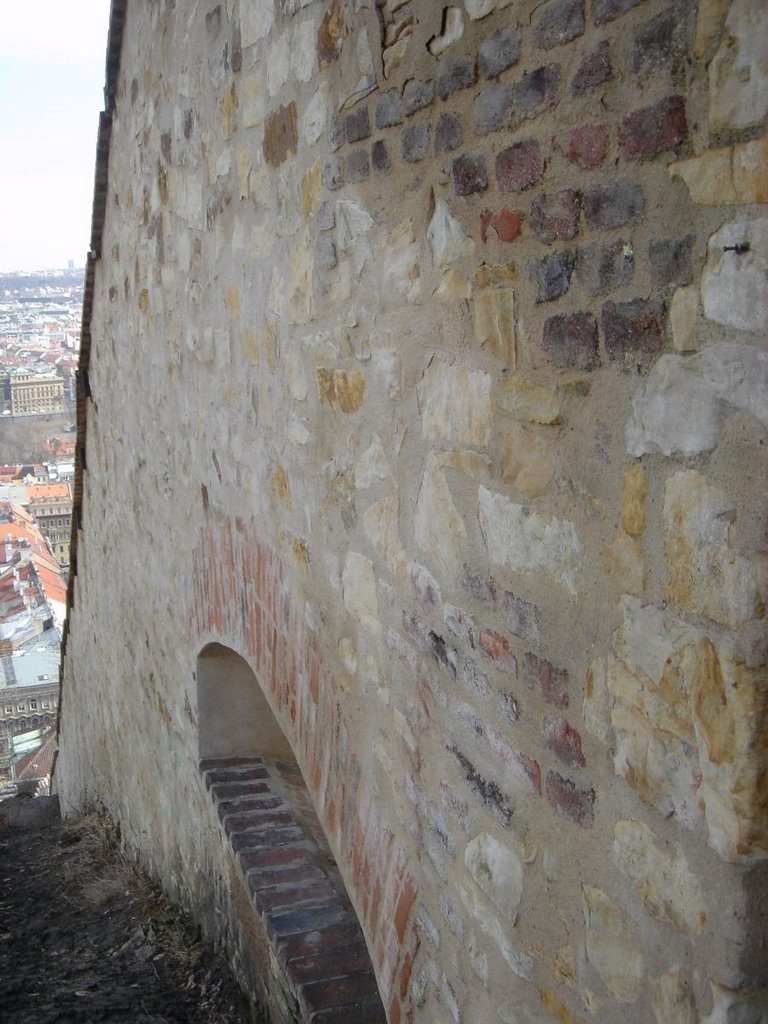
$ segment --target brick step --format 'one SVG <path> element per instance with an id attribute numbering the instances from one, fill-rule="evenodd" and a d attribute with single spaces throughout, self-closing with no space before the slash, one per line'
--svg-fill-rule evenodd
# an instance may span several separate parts
<path id="1" fill-rule="evenodd" d="M 253 909 L 294 996 L 302 1024 L 386 1024 L 386 1017 L 378 992 L 372 964 L 359 923 L 326 843 L 298 767 L 283 762 L 265 763 L 261 758 L 208 760 L 201 763 L 205 781 L 236 862 L 251 895 Z"/>

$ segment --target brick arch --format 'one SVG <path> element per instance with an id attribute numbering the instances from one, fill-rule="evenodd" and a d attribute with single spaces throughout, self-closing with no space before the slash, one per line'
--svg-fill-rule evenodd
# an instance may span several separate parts
<path id="1" fill-rule="evenodd" d="M 276 551 L 262 537 L 255 523 L 232 517 L 203 527 L 193 552 L 192 575 L 194 590 L 189 616 L 190 642 L 201 655 L 210 644 L 218 644 L 240 654 L 251 668 L 276 719 L 289 742 L 325 835 L 329 840 L 370 949 L 390 1024 L 411 1019 L 410 978 L 418 952 L 418 936 L 413 922 L 419 887 L 396 829 L 381 817 L 373 794 L 361 770 L 360 760 L 342 714 L 342 692 L 332 666 L 323 663 L 318 638 L 306 625 L 303 608 L 295 602 L 286 570 Z"/>

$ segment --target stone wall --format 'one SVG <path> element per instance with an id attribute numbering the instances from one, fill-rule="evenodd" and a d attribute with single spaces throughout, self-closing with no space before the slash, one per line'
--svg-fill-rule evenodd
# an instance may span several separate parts
<path id="1" fill-rule="evenodd" d="M 544 0 L 467 0 L 445 8 L 425 0 L 236 0 L 190 4 L 130 3 L 113 24 L 114 99 L 100 148 L 92 286 L 85 306 L 90 358 L 81 410 L 80 527 L 65 664 L 58 783 L 65 806 L 105 805 L 151 870 L 239 953 L 230 867 L 198 773 L 197 655 L 219 642 L 247 659 L 292 746 L 366 934 L 390 1022 L 677 1024 L 766 1021 L 765 862 L 768 852 L 768 684 L 765 671 L 765 440 L 768 421 L 766 151 L 768 37 L 759 0 Z"/>

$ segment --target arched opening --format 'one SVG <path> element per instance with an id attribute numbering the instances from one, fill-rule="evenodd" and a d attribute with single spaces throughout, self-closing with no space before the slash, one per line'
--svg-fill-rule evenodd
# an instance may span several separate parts
<path id="1" fill-rule="evenodd" d="M 288 740 L 271 709 L 252 669 L 235 651 L 216 643 L 207 645 L 197 658 L 198 738 L 200 768 L 264 942 L 270 949 L 269 962 L 281 965 L 279 1005 L 272 1003 L 271 975 L 262 979 L 262 996 L 275 1019 L 299 1022 L 332 1021 L 342 1024 L 387 1024 L 366 941 Z"/>

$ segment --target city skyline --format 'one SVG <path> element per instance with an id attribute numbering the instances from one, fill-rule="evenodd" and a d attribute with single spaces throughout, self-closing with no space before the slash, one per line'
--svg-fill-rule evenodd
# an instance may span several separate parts
<path id="1" fill-rule="evenodd" d="M 109 0 L 80 0 L 64 6 L 54 0 L 39 0 L 30 8 L 8 8 L 0 44 L 0 218 L 4 226 L 0 236 L 0 273 L 46 270 L 84 265 L 89 243 L 98 117 L 102 108 Z"/>

